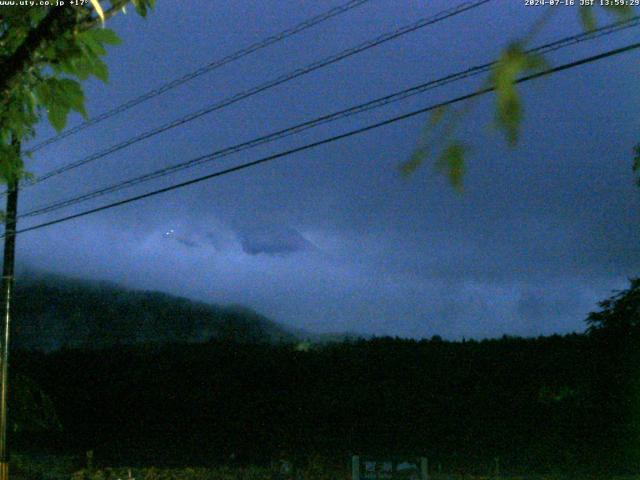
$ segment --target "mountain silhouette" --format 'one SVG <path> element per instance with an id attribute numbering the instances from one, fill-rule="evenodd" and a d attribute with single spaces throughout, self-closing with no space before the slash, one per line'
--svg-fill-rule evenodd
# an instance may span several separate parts
<path id="1" fill-rule="evenodd" d="M 301 331 L 294 332 L 245 306 L 223 306 L 194 301 L 160 292 L 131 290 L 111 283 L 82 280 L 58 275 L 30 272 L 17 278 L 14 297 L 14 318 L 12 324 L 12 347 L 50 351 L 65 348 L 83 348 L 98 349 L 117 345 L 183 343 L 199 343 L 214 340 L 224 340 L 247 343 L 267 343 L 294 342 L 305 336 Z"/>

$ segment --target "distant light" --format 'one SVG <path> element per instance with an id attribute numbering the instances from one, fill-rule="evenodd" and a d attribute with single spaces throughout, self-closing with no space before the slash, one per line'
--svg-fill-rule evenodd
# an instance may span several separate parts
<path id="1" fill-rule="evenodd" d="M 174 229 L 171 229 L 166 232 L 165 232 L 163 236 L 166 238 L 172 236 L 174 232 Z"/>

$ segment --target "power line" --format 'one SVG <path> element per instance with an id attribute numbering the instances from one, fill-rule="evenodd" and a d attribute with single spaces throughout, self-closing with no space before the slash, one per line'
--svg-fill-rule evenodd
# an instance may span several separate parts
<path id="1" fill-rule="evenodd" d="M 452 74 L 388 95 L 345 109 L 326 115 L 238 144 L 174 165 L 170 166 L 96 190 L 70 198 L 38 207 L 20 215 L 19 218 L 35 216 L 50 212 L 111 193 L 183 170 L 231 155 L 242 151 L 305 131 L 314 127 L 387 105 L 427 91 L 490 71 L 495 62 L 490 62 Z M 640 22 L 640 15 L 622 22 L 618 22 L 604 26 L 594 31 L 581 33 L 554 41 L 527 51 L 529 53 L 545 54 L 586 41 L 595 39 L 637 26 Z"/>
<path id="2" fill-rule="evenodd" d="M 43 228 L 130 203 L 181 188 L 265 163 L 297 153 L 315 148 L 319 146 L 331 143 L 357 135 L 440 108 L 471 99 L 494 91 L 496 87 L 491 86 L 483 89 L 401 115 L 311 143 L 229 168 L 203 176 L 146 193 L 135 196 L 81 212 L 42 223 L 16 231 L 19 234 Z M 515 83 L 521 83 L 593 62 L 640 48 L 640 42 L 611 50 L 600 54 L 587 57 L 520 78 Z"/>
<path id="3" fill-rule="evenodd" d="M 431 17 L 424 18 L 411 24 L 387 33 L 323 59 L 317 61 L 242 92 L 222 100 L 202 109 L 131 138 L 84 158 L 45 173 L 36 180 L 26 185 L 31 186 L 58 175 L 104 157 L 146 139 L 194 120 L 212 112 L 220 109 L 284 83 L 372 48 L 399 37 L 430 25 L 440 22 L 469 10 L 476 8 L 493 0 L 478 0 L 474 2 L 467 2 L 450 9 L 445 10 Z"/>
<path id="4" fill-rule="evenodd" d="M 370 0 L 351 0 L 344 4 L 333 8 L 316 16 L 310 18 L 290 28 L 252 44 L 222 58 L 213 61 L 195 70 L 162 85 L 82 123 L 61 133 L 51 137 L 33 146 L 29 151 L 31 153 L 35 152 L 46 146 L 57 142 L 65 138 L 114 116 L 186 83 L 196 78 L 288 38 L 332 18 L 364 4 Z"/>

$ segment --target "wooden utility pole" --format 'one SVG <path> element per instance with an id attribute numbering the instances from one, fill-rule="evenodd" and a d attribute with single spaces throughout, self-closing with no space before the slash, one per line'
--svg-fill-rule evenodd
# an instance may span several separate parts
<path id="1" fill-rule="evenodd" d="M 7 179 L 8 188 L 7 193 L 5 225 L 2 290 L 4 303 L 3 307 L 0 367 L 0 480 L 9 480 L 9 458 L 7 446 L 8 414 L 7 396 L 8 392 L 8 369 L 9 347 L 11 316 L 11 304 L 14 279 L 15 249 L 15 242 L 17 219 L 18 182 L 17 178 Z M 20 155 L 20 143 L 14 142 L 15 147 Z"/>

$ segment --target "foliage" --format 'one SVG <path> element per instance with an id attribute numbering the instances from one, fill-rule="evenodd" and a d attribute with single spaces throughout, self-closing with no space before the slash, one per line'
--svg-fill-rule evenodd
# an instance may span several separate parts
<path id="1" fill-rule="evenodd" d="M 626 290 L 614 292 L 616 293 L 609 298 L 599 302 L 600 311 L 590 313 L 586 320 L 589 326 L 589 331 L 592 333 L 605 330 L 609 331 L 613 331 L 627 335 L 636 332 L 640 329 L 640 278 L 635 278 L 630 280 L 630 287 Z"/>
<path id="2" fill-rule="evenodd" d="M 83 470 L 76 472 L 71 476 L 72 480 L 125 480 L 130 478 L 138 480 L 272 480 L 272 473 L 268 468 L 252 467 L 237 467 L 232 469 L 227 467 L 209 468 L 183 468 L 163 469 L 151 467 L 149 468 L 107 468 L 95 471 Z"/>
<path id="3" fill-rule="evenodd" d="M 337 469 L 316 455 L 311 457 L 291 475 L 283 475 L 275 467 L 248 465 L 250 466 L 232 466 L 228 465 L 206 468 L 202 467 L 188 468 L 107 468 L 95 471 L 83 470 L 75 472 L 72 476 L 72 480 L 126 480 L 130 478 L 140 480 L 292 480 L 296 479 L 313 480 L 346 480 L 350 477 L 343 464 L 342 469 Z"/>
<path id="4" fill-rule="evenodd" d="M 97 351 L 64 350 L 48 354 L 15 352 L 16 364 L 51 393 L 63 424 L 68 442 L 96 449 L 96 465 L 209 465 L 230 462 L 235 465 L 268 464 L 269 460 L 286 458 L 320 478 L 318 463 L 306 460 L 316 453 L 344 467 L 349 453 L 376 454 L 409 454 L 426 451 L 433 464 L 442 463 L 446 471 L 456 467 L 470 473 L 487 473 L 495 457 L 500 456 L 502 471 L 573 471 L 590 468 L 605 471 L 624 470 L 626 464 L 617 438 L 629 440 L 629 420 L 625 413 L 631 395 L 624 385 L 634 372 L 623 370 L 604 344 L 585 334 L 532 339 L 507 337 L 497 340 L 451 342 L 441 339 L 422 341 L 380 338 L 298 351 L 294 345 L 244 344 L 217 341 L 204 344 L 178 344 L 152 348 L 144 346 L 111 348 Z"/>
<path id="5" fill-rule="evenodd" d="M 94 471 L 80 470 L 67 477 L 71 480 L 126 480 L 130 478 L 137 480 L 277 480 L 278 476 L 267 468 L 254 466 L 244 467 L 228 467 L 193 468 L 180 468 L 164 469 L 151 467 L 145 468 L 106 468 Z M 347 480 L 351 478 L 350 473 L 344 467 L 338 471 L 324 464 L 319 464 L 316 469 L 305 468 L 297 478 L 305 480 Z M 490 480 L 498 478 L 493 475 L 448 474 L 433 472 L 428 477 L 434 480 Z M 528 475 L 524 478 L 531 480 L 583 480 L 584 476 L 548 475 Z M 637 476 L 607 476 L 601 480 L 637 480 Z M 501 475 L 499 478 L 503 480 L 523 480 L 522 476 Z M 47 478 L 46 473 L 43 477 L 29 476 L 32 472 L 27 470 L 27 478 Z M 55 478 L 60 478 L 64 475 L 58 474 Z"/>
<path id="6" fill-rule="evenodd" d="M 69 113 L 74 110 L 86 118 L 84 94 L 79 82 L 93 76 L 105 82 L 108 80 L 108 70 L 103 60 L 107 46 L 119 44 L 120 40 L 113 31 L 105 28 L 95 28 L 96 23 L 90 7 L 69 5 L 64 8 L 56 7 L 28 7 L 22 6 L 4 7 L 0 19 L 0 70 L 7 74 L 0 84 L 0 181 L 11 181 L 24 175 L 23 164 L 18 151 L 13 145 L 34 135 L 34 127 L 44 114 L 55 129 L 59 131 L 65 127 Z M 129 0 L 111 0 L 109 9 L 105 13 L 97 0 L 91 0 L 102 21 L 122 8 Z M 143 17 L 156 0 L 132 0 L 136 9 Z"/>
<path id="7" fill-rule="evenodd" d="M 462 187 L 462 180 L 464 173 L 464 156 L 466 148 L 464 145 L 458 142 L 453 142 L 445 148 L 440 157 L 436 163 L 436 167 L 442 172 L 448 174 L 451 185 L 459 191 Z"/>
<path id="8" fill-rule="evenodd" d="M 33 380 L 23 375 L 18 375 L 12 380 L 9 400 L 10 404 L 10 428 L 15 432 L 27 431 L 38 432 L 56 430 L 61 430 L 62 427 L 52 400 Z"/>
<path id="9" fill-rule="evenodd" d="M 496 101 L 495 113 L 496 125 L 504 134 L 509 145 L 513 147 L 517 144 L 523 117 L 523 110 L 521 98 L 516 88 L 517 80 L 527 73 L 534 73 L 547 69 L 547 62 L 543 57 L 526 51 L 526 46 L 537 31 L 541 24 L 535 24 L 531 31 L 519 40 L 511 42 L 503 51 L 493 66 L 489 79 L 489 86 L 494 89 Z M 465 166 L 465 155 L 468 151 L 455 136 L 456 118 L 440 138 L 443 147 L 435 165 L 440 172 L 447 175 L 452 186 L 457 190 L 461 190 Z M 428 157 L 428 153 L 437 150 L 422 142 L 410 158 L 400 165 L 400 171 L 405 176 L 415 171 Z M 595 6 L 584 5 L 579 7 L 579 14 L 584 30 L 589 31 L 596 28 Z M 601 5 L 602 9 L 623 19 L 629 18 L 635 10 L 630 5 Z M 432 117 L 427 128 L 431 129 L 441 121 L 444 111 L 439 109 Z M 452 110 L 446 113 L 450 116 L 461 116 L 459 111 Z M 639 154 L 634 169 L 638 169 L 640 165 Z"/>
<path id="10" fill-rule="evenodd" d="M 44 336 L 53 335 L 37 327 L 41 315 L 48 316 L 70 338 L 83 332 L 90 338 L 107 321 L 117 335 L 127 336 L 144 324 L 148 334 L 142 342 L 117 347 L 113 337 L 99 338 L 84 345 L 93 349 L 66 348 L 46 354 L 32 350 L 13 352 L 15 369 L 46 393 L 64 429 L 46 444 L 96 450 L 96 465 L 206 465 L 227 463 L 235 468 L 250 463 L 267 464 L 269 459 L 290 459 L 309 478 L 325 479 L 324 461 L 307 461 L 314 454 L 336 460 L 343 468 L 345 456 L 354 452 L 407 454 L 419 450 L 446 467 L 478 473 L 489 471 L 493 457 L 500 456 L 503 471 L 574 471 L 579 468 L 619 472 L 636 465 L 635 457 L 626 450 L 632 439 L 640 440 L 640 430 L 629 406 L 639 404 L 640 394 L 632 381 L 639 377 L 637 338 L 624 328 L 606 328 L 606 335 L 572 335 L 525 339 L 505 336 L 498 340 L 450 342 L 437 336 L 424 341 L 378 338 L 302 348 L 296 343 L 268 343 L 259 337 L 270 332 L 245 316 L 160 294 L 130 292 L 99 283 L 89 284 L 45 276 L 15 291 L 25 329 L 34 327 Z M 627 306 L 637 304 L 640 280 L 633 280 L 630 288 L 601 303 L 602 312 L 588 316 L 588 326 L 611 325 L 606 312 L 633 313 L 631 324 L 637 325 L 637 311 Z M 205 343 L 192 343 L 200 328 L 212 333 L 220 319 L 226 333 Z M 21 436 L 26 444 L 43 435 L 23 428 L 12 434 Z M 75 304 L 85 305 L 85 310 L 66 311 Z M 163 345 L 151 345 L 154 333 Z M 55 422 L 48 422 L 48 430 L 56 429 Z"/>
<path id="11" fill-rule="evenodd" d="M 46 351 L 61 348 L 101 348 L 138 343 L 159 344 L 180 341 L 189 342 L 206 341 L 212 339 L 227 339 L 240 342 L 281 341 L 293 341 L 296 337 L 277 324 L 249 309 L 214 306 L 156 292 L 131 291 L 108 284 L 85 282 L 52 275 L 38 278 L 24 277 L 22 282 L 16 286 L 14 298 L 14 311 L 16 327 L 12 342 L 18 348 L 32 348 Z"/>
<path id="12" fill-rule="evenodd" d="M 541 56 L 526 52 L 521 43 L 514 43 L 506 49 L 493 67 L 490 82 L 494 86 L 496 94 L 496 119 L 498 127 L 505 133 L 508 143 L 513 146 L 517 143 L 519 130 L 522 119 L 522 111 L 521 100 L 515 88 L 516 81 L 523 74 L 545 70 L 547 64 Z"/>
<path id="13" fill-rule="evenodd" d="M 31 454 L 18 454 L 14 452 L 10 458 L 10 470 L 15 477 L 27 480 L 58 480 L 63 478 L 69 479 L 71 475 L 78 467 L 78 458 L 75 456 L 50 455 L 42 454 L 37 455 Z"/>

